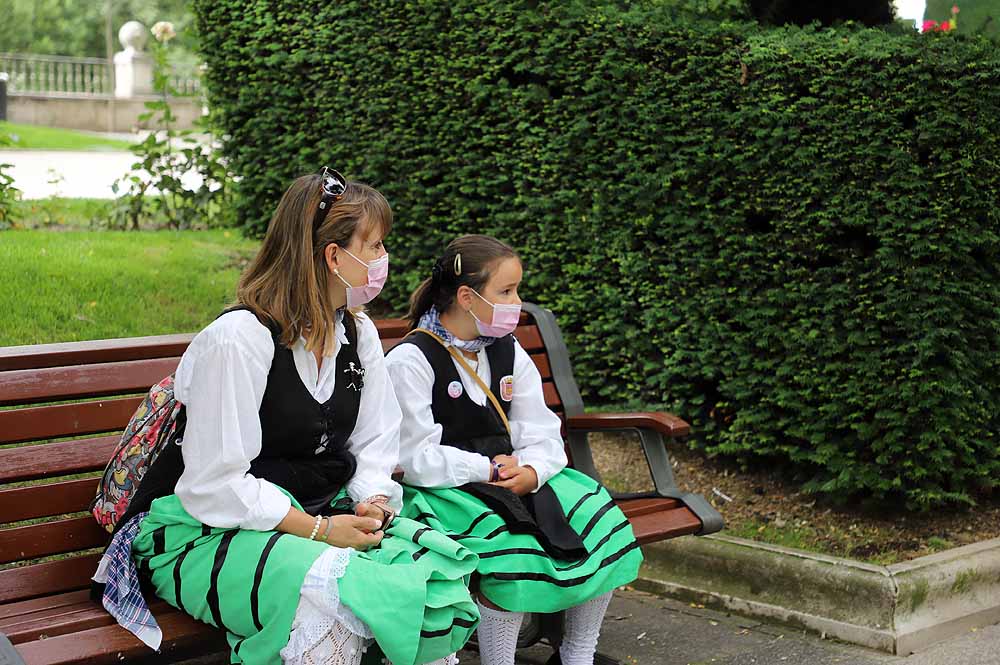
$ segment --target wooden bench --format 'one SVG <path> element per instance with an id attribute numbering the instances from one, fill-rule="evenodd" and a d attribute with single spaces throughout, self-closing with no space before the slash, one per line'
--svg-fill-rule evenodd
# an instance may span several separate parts
<path id="1" fill-rule="evenodd" d="M 90 579 L 109 536 L 87 512 L 99 476 L 118 441 L 119 435 L 148 388 L 173 371 L 193 335 L 180 335 L 0 348 L 0 503 L 0 585 L 0 664 L 115 663 L 122 661 L 170 661 L 227 649 L 221 633 L 153 598 L 151 608 L 165 634 L 161 653 L 155 654 L 117 624 L 89 594 Z M 664 440 L 688 434 L 688 425 L 677 417 L 661 413 L 585 414 L 564 343 L 551 312 L 528 304 L 516 335 L 542 373 L 547 404 L 565 420 L 568 452 L 575 468 L 597 477 L 586 433 L 601 430 L 637 430 L 657 491 L 652 495 L 616 496 L 642 544 L 688 534 L 704 534 L 722 529 L 722 518 L 703 498 L 680 492 L 674 484 Z M 385 350 L 396 344 L 406 331 L 403 320 L 382 320 L 377 323 Z M 543 621 L 524 637 L 529 642 L 541 636 Z"/>

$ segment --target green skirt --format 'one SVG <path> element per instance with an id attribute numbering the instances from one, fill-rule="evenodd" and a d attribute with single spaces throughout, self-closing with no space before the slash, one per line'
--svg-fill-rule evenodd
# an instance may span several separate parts
<path id="1" fill-rule="evenodd" d="M 489 601 L 508 611 L 554 612 L 575 606 L 635 580 L 643 557 L 627 519 L 604 488 L 588 476 L 572 469 L 564 469 L 549 481 L 572 527 L 582 538 L 588 554 L 578 561 L 562 561 L 551 558 L 532 535 L 510 534 L 502 518 L 488 508 L 482 501 L 461 490 L 453 488 L 438 489 L 420 488 L 404 485 L 404 515 L 444 533 L 478 555 L 478 589 Z"/>
<path id="2" fill-rule="evenodd" d="M 287 644 L 305 576 L 316 559 L 330 545 L 285 533 L 208 527 L 187 514 L 175 494 L 155 500 L 131 549 L 138 566 L 151 579 L 157 595 L 195 618 L 225 630 L 232 651 L 232 663 L 281 664 L 280 650 Z M 466 588 L 476 565 L 476 556 L 468 549 L 419 523 L 397 517 L 378 548 L 353 553 L 344 575 L 338 581 L 340 601 L 370 628 L 380 649 L 394 665 L 413 665 L 444 657 L 460 649 L 471 636 L 480 615 Z"/>

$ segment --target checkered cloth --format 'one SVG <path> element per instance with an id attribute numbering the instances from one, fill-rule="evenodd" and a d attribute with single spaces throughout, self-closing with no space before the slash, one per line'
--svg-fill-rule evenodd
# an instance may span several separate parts
<path id="1" fill-rule="evenodd" d="M 105 585 L 102 601 L 105 608 L 121 625 L 152 649 L 158 650 L 162 641 L 162 633 L 141 592 L 137 568 L 131 556 L 132 543 L 139 533 L 141 522 L 149 512 L 143 512 L 132 518 L 117 532 L 103 555 L 93 579 L 94 581 Z"/>
<path id="2" fill-rule="evenodd" d="M 457 338 L 442 325 L 438 311 L 433 305 L 428 311 L 421 316 L 417 327 L 426 329 L 434 333 L 440 337 L 446 342 L 461 350 L 473 353 L 477 353 L 483 348 L 492 344 L 497 338 L 493 337 L 479 336 L 473 340 L 462 340 Z"/>

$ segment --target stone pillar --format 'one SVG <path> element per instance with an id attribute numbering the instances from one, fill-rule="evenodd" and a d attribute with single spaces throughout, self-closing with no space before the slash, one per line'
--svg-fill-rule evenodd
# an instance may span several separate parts
<path id="1" fill-rule="evenodd" d="M 115 78 L 115 98 L 129 98 L 153 93 L 153 61 L 151 55 L 142 51 L 148 39 L 149 32 L 141 22 L 129 21 L 120 28 L 118 36 L 124 50 L 114 54 Z"/>

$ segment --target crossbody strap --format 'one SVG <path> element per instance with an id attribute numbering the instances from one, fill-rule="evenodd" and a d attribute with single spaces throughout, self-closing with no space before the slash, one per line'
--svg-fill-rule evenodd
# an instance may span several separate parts
<path id="1" fill-rule="evenodd" d="M 424 328 L 417 328 L 410 332 L 407 337 L 417 332 L 421 332 L 426 334 L 436 341 L 449 352 L 450 355 L 457 360 L 461 367 L 471 376 L 486 395 L 499 415 L 509 434 L 511 430 L 508 419 L 499 402 L 489 387 L 471 367 L 458 351 L 452 346 L 448 344 L 438 335 L 431 331 Z"/>

